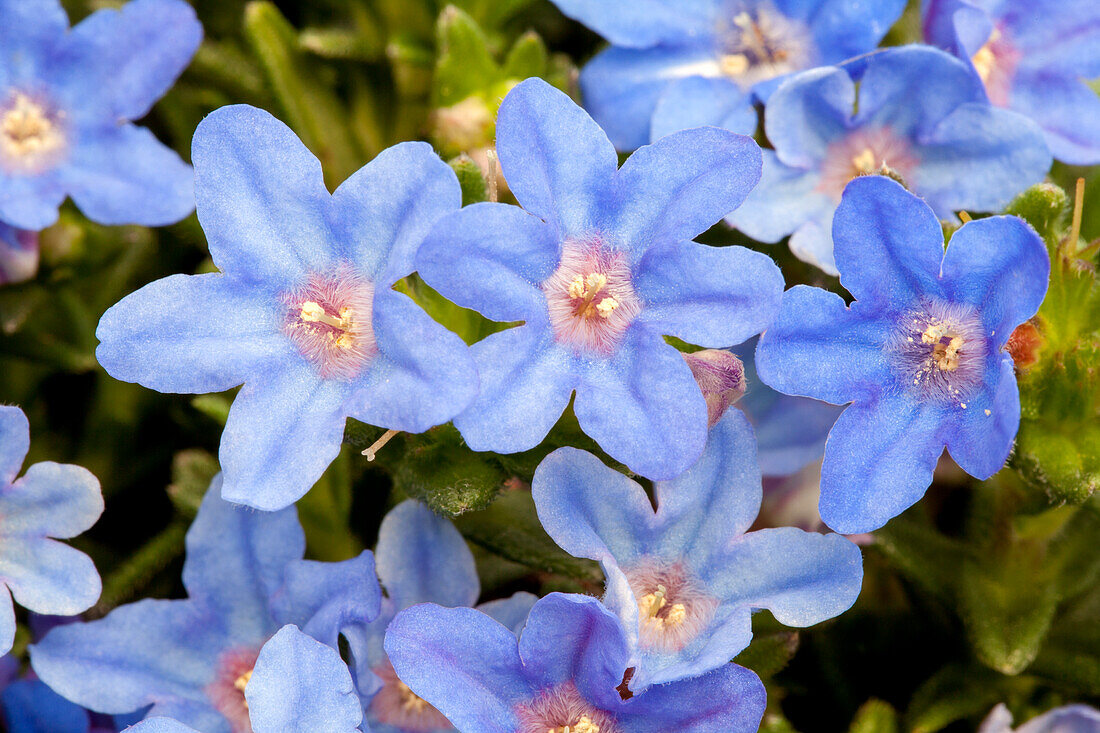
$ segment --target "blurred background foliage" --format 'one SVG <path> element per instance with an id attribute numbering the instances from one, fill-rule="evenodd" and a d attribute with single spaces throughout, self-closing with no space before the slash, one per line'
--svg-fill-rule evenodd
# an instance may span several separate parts
<path id="1" fill-rule="evenodd" d="M 974 482 L 945 459 L 925 500 L 875 534 L 865 548 L 866 578 L 861 598 L 849 613 L 810 630 L 786 630 L 764 612 L 755 617 L 756 640 L 737 660 L 761 673 L 770 688 L 764 731 L 887 733 L 973 730 L 988 709 L 1005 700 L 1020 720 L 1065 701 L 1100 703 L 1100 362 L 1100 292 L 1095 278 L 1100 219 L 1100 170 L 1055 167 L 1049 185 L 1034 187 L 1008 209 L 1031 222 L 1047 241 L 1053 262 L 1051 290 L 1041 314 L 1012 341 L 1020 371 L 1023 423 L 1011 466 L 987 482 Z M 191 134 L 204 115 L 224 104 L 245 103 L 265 108 L 290 125 L 321 161 L 331 189 L 388 145 L 407 139 L 429 139 L 459 173 L 467 203 L 507 194 L 491 155 L 495 109 L 513 83 L 538 75 L 576 96 L 576 68 L 600 48 L 601 40 L 542 0 L 307 0 L 293 2 L 193 0 L 207 36 L 191 67 L 144 122 L 188 159 Z M 106 582 L 95 616 L 138 597 L 178 595 L 184 532 L 217 466 L 217 444 L 232 395 L 165 395 L 110 379 L 95 363 L 95 326 L 102 312 L 128 292 L 170 273 L 212 270 L 196 216 L 162 230 L 91 225 L 69 205 L 56 225 L 41 234 L 41 268 L 34 281 L 0 288 L 0 402 L 20 405 L 29 416 L 33 437 L 28 461 L 53 460 L 84 465 L 100 477 L 108 509 L 95 529 L 76 543 L 93 556 Z M 387 507 L 410 495 L 453 517 L 477 555 L 486 598 L 521 590 L 599 592 L 603 581 L 596 565 L 567 556 L 541 530 L 526 486 L 540 458 L 562 444 L 598 451 L 568 412 L 543 445 L 528 453 L 505 456 L 471 453 L 451 426 L 393 438 L 370 463 L 361 454 L 383 431 L 349 421 L 344 452 L 298 507 L 314 559 L 341 560 L 372 544 Z M 437 319 L 472 343 L 499 327 L 448 303 L 413 277 L 400 284 Z M 710 245 L 741 244 L 765 251 L 780 263 L 789 285 L 805 282 L 840 291 L 838 282 L 795 260 L 785 246 L 760 246 L 720 225 L 702 237 Z M 886 39 L 893 44 L 919 40 L 915 4 Z M 65 2 L 74 21 L 109 2 Z M 813 471 L 790 479 L 815 492 Z"/>

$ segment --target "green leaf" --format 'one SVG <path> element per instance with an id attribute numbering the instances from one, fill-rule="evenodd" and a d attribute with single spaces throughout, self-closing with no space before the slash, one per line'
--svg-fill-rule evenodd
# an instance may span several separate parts
<path id="1" fill-rule="evenodd" d="M 223 393 L 217 393 L 197 396 L 191 400 L 191 404 L 195 409 L 223 426 L 224 426 L 228 418 L 229 411 L 232 403 L 232 398 Z"/>
<path id="2" fill-rule="evenodd" d="M 545 44 L 540 36 L 535 31 L 528 31 L 517 39 L 508 53 L 503 66 L 503 75 L 508 79 L 523 80 L 530 77 L 537 77 L 545 75 L 549 60 L 549 53 Z"/>
<path id="3" fill-rule="evenodd" d="M 1019 216 L 1029 223 L 1048 243 L 1053 243 L 1057 237 L 1056 229 L 1064 217 L 1069 201 L 1067 194 L 1062 188 L 1050 183 L 1041 183 L 1033 186 L 1017 196 L 1005 210 L 1005 214 Z"/>
<path id="4" fill-rule="evenodd" d="M 898 733 L 899 729 L 897 712 L 887 703 L 881 700 L 872 699 L 864 703 L 857 712 L 849 729 L 849 733 Z"/>
<path id="5" fill-rule="evenodd" d="M 752 643 L 735 658 L 735 663 L 753 670 L 759 677 L 772 677 L 787 666 L 796 653 L 799 646 L 799 634 L 790 630 L 763 634 L 755 634 Z"/>
<path id="6" fill-rule="evenodd" d="M 960 665 L 952 665 L 942 669 L 917 689 L 912 698 L 906 715 L 910 733 L 933 733 L 958 720 L 985 715 L 992 707 L 1008 698 L 1013 692 L 1031 684 L 1025 679 L 1003 677 L 987 669 Z"/>
<path id="7" fill-rule="evenodd" d="M 458 432 L 450 424 L 433 429 L 427 439 L 405 441 L 405 452 L 393 472 L 394 486 L 411 497 L 422 501 L 438 513 L 456 516 L 488 507 L 499 493 L 507 475 L 487 454 L 472 451 L 464 445 Z"/>
<path id="8" fill-rule="evenodd" d="M 467 206 L 474 203 L 484 202 L 488 200 L 488 184 L 479 166 L 468 155 L 462 155 L 448 162 L 457 175 L 462 191 L 462 205 Z"/>
<path id="9" fill-rule="evenodd" d="M 299 42 L 302 49 L 325 58 L 369 62 L 377 61 L 385 57 L 385 39 L 377 34 L 369 35 L 351 30 L 332 28 L 308 28 L 300 32 Z"/>
<path id="10" fill-rule="evenodd" d="M 205 450 L 199 449 L 188 449 L 179 452 L 173 457 L 171 471 L 172 482 L 167 488 L 168 495 L 176 509 L 183 516 L 192 518 L 196 515 L 200 505 L 213 479 L 220 470 L 217 459 Z"/>
<path id="11" fill-rule="evenodd" d="M 331 562 L 344 560 L 357 556 L 362 549 L 361 544 L 348 528 L 352 502 L 352 491 L 350 471 L 350 449 L 345 448 L 327 469 L 321 478 L 297 504 L 297 510 L 307 541 L 307 552 L 311 558 Z"/>
<path id="12" fill-rule="evenodd" d="M 486 36 L 474 20 L 466 13 L 452 5 L 443 10 L 437 24 L 437 40 L 439 51 L 432 91 L 432 107 L 449 107 L 479 92 L 483 92 L 502 80 L 501 70 L 497 65 L 489 48 Z"/>

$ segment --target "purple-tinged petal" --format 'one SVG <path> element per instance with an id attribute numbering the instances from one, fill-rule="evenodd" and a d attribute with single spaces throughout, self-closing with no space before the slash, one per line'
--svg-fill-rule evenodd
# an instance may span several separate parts
<path id="1" fill-rule="evenodd" d="M 0 220 L 17 228 L 37 231 L 54 224 L 58 218 L 58 208 L 66 198 L 67 192 L 56 172 L 34 177 L 7 173 L 0 166 Z"/>
<path id="2" fill-rule="evenodd" d="M 694 344 L 710 348 L 720 348 L 740 343 L 764 330 L 778 313 L 784 285 L 780 270 L 768 255 L 737 246 L 713 247 L 688 241 L 678 241 L 655 247 L 646 252 L 636 270 L 634 285 L 646 305 L 638 319 L 656 332 L 672 335 Z"/>
<path id="3" fill-rule="evenodd" d="M 406 295 L 388 289 L 374 292 L 373 330 L 379 353 L 346 401 L 345 412 L 366 423 L 403 431 L 418 433 L 449 420 L 462 411 L 478 393 L 478 377 L 468 348 L 460 338 L 437 323 Z M 323 387 L 332 392 L 335 400 L 337 388 Z"/>
<path id="4" fill-rule="evenodd" d="M 0 649 L 5 654 L 10 651 L 13 645 L 17 625 L 15 615 L 12 598 L 9 589 L 5 586 L 0 585 Z"/>
<path id="5" fill-rule="evenodd" d="M 820 63 L 836 63 L 867 52 L 875 48 L 904 11 L 907 0 L 878 0 L 868 3 L 859 3 L 848 0 L 816 0 L 807 4 L 813 8 L 810 24 L 816 47 L 821 51 Z M 779 8 L 791 14 L 785 7 L 789 1 L 779 3 Z"/>
<path id="6" fill-rule="evenodd" d="M 789 79 L 769 98 L 765 113 L 765 128 L 768 139 L 775 149 L 778 161 L 787 166 L 798 168 L 813 168 L 825 157 L 829 145 L 847 134 L 856 100 L 856 86 L 849 74 L 841 68 L 824 67 L 801 73 Z"/>
<path id="7" fill-rule="evenodd" d="M 750 136 L 755 132 L 757 125 L 757 113 L 752 103 L 751 96 L 742 91 L 734 82 L 726 78 L 712 78 L 700 76 L 690 76 L 670 81 L 661 94 L 653 111 L 650 129 L 650 140 L 655 141 L 667 135 L 683 130 L 705 126 L 713 126 Z"/>
<path id="8" fill-rule="evenodd" d="M 157 100 L 165 94 L 188 64 L 202 40 L 203 30 L 192 7 L 182 0 L 132 0 L 117 10 L 106 8 L 96 11 L 75 26 L 62 43 L 56 74 L 58 83 L 70 88 L 71 93 L 82 95 L 113 118 L 135 120 L 145 116 Z"/>
<path id="9" fill-rule="evenodd" d="M 1043 129 L 1046 142 L 1055 158 L 1074 165 L 1092 165 L 1100 163 L 1100 99 L 1095 91 L 1080 79 L 1039 72 L 1021 71 L 1012 88 L 1010 102 L 1011 108 L 1033 120 Z M 1100 41 L 1093 41 L 1094 46 L 1100 47 Z"/>
<path id="10" fill-rule="evenodd" d="M 753 672 L 734 664 L 727 664 L 703 676 L 648 688 L 645 692 L 624 703 L 619 717 L 632 733 L 662 733 L 670 729 L 686 733 L 753 733 L 758 730 L 766 704 L 766 695 L 763 684 Z"/>
<path id="11" fill-rule="evenodd" d="M 0 485 L 6 486 L 14 481 L 20 470 L 30 446 L 29 423 L 24 413 L 19 407 L 4 405 L 0 405 Z"/>
<path id="12" fill-rule="evenodd" d="M 454 418 L 454 423 L 472 449 L 508 453 L 526 450 L 537 446 L 554 425 L 566 407 L 577 380 L 574 374 L 571 354 L 555 343 L 545 327 L 526 325 L 493 334 L 472 346 L 470 351 L 475 361 L 480 379 L 480 394 L 466 410 Z"/>
<path id="13" fill-rule="evenodd" d="M 942 228 L 935 214 L 924 201 L 905 190 L 900 184 L 885 176 L 860 176 L 848 183 L 833 219 L 834 255 L 843 286 L 859 301 L 890 309 L 907 308 L 917 295 L 937 296 L 942 289 L 938 279 L 944 253 Z"/>
<path id="14" fill-rule="evenodd" d="M 69 20 L 59 0 L 6 0 L 0 7 L 0 87 L 5 86 L 9 83 L 20 82 L 36 77 L 40 70 L 38 66 L 48 60 L 50 53 L 65 35 L 69 27 Z"/>
<path id="15" fill-rule="evenodd" d="M 868 398 L 878 394 L 889 375 L 883 356 L 883 349 L 890 337 L 890 328 L 879 321 L 876 313 L 863 308 L 858 301 L 849 309 L 839 295 L 799 284 L 785 293 L 779 315 L 761 338 L 756 353 L 756 367 L 761 380 L 770 387 L 786 394 L 810 397 L 833 404 L 843 404 L 862 397 Z"/>
<path id="16" fill-rule="evenodd" d="M 1079 704 L 1074 704 L 1051 710 L 1025 723 L 1018 728 L 1016 733 L 1093 733 L 1100 728 L 1100 711 L 1087 705 Z"/>
<path id="17" fill-rule="evenodd" d="M 480 595 L 480 585 L 473 556 L 462 536 L 450 521 L 435 514 L 426 505 L 414 500 L 406 500 L 388 512 L 382 522 L 376 548 L 379 577 L 396 609 L 401 610 L 417 603 L 430 602 L 449 607 L 472 606 Z"/>
<path id="18" fill-rule="evenodd" d="M 90 472 L 80 466 L 43 462 L 29 466 L 24 476 L 7 489 L 0 490 L 0 514 L 3 518 L 0 528 L 0 536 L 18 542 L 18 537 L 43 536 L 65 539 L 77 536 L 95 524 L 104 508 L 99 482 Z"/>
<path id="19" fill-rule="evenodd" d="M 991 12 L 1000 16 L 998 22 L 1013 45 L 1022 51 L 1021 66 L 1037 69 L 1043 68 L 1069 76 L 1091 79 L 1100 74 L 1100 52 L 1097 48 L 1097 41 L 1100 36 L 1100 6 L 1090 0 L 1031 0 L 1027 2 L 1006 3 L 1002 8 L 991 8 Z"/>
<path id="20" fill-rule="evenodd" d="M 476 608 L 507 628 L 511 628 L 518 637 L 524 627 L 530 612 L 534 605 L 539 599 L 536 595 L 523 591 L 519 591 L 507 598 L 490 601 L 480 604 Z"/>
<path id="21" fill-rule="evenodd" d="M 1020 218 L 1009 216 L 996 216 L 965 223 L 952 237 L 942 263 L 942 274 L 953 300 L 972 304 L 979 312 L 986 331 L 997 349 L 1005 345 L 1014 328 L 1036 314 L 1046 294 L 1049 281 L 1050 261 L 1046 247 L 1035 231 Z"/>
<path id="22" fill-rule="evenodd" d="M 135 725 L 124 729 L 127 733 L 199 733 L 193 728 L 183 724 L 173 719 L 165 717 L 156 717 L 154 718 L 148 718 L 139 722 Z"/>
<path id="23" fill-rule="evenodd" d="M 308 364 L 302 362 L 274 366 L 262 381 L 251 381 L 239 392 L 232 406 L 220 443 L 219 460 L 224 473 L 222 494 L 226 500 L 266 511 L 283 509 L 301 498 L 320 477 L 338 454 L 342 445 L 346 412 L 343 408 L 348 385 L 338 381 L 320 379 Z"/>
<path id="24" fill-rule="evenodd" d="M 89 712 L 60 696 L 39 680 L 22 679 L 5 686 L 0 694 L 0 708 L 7 733 L 89 733 Z"/>
<path id="25" fill-rule="evenodd" d="M 40 257 L 38 232 L 18 229 L 0 221 L 0 285 L 21 283 L 33 279 L 38 271 Z"/>
<path id="26" fill-rule="evenodd" d="M 514 733 L 518 725 L 512 706 L 529 698 L 534 692 L 525 678 L 515 636 L 511 631 L 484 614 L 469 608 L 445 608 L 431 604 L 422 604 L 400 612 L 386 631 L 385 650 L 398 675 L 418 696 L 432 704 L 460 730 L 476 730 L 480 733 Z"/>
<path id="27" fill-rule="evenodd" d="M 950 455 L 963 470 L 978 479 L 987 479 L 1003 467 L 1009 456 L 1020 423 L 1020 400 L 1012 359 L 1005 354 L 992 359 L 993 363 L 986 368 L 986 382 L 983 391 L 967 399 L 965 409 L 954 405 L 949 408 L 954 411 L 954 418 L 947 430 L 946 443 Z"/>
<path id="28" fill-rule="evenodd" d="M 294 624 L 311 637 L 335 649 L 339 646 L 339 635 L 344 628 L 352 624 L 366 624 L 378 617 L 382 595 L 375 569 L 374 557 L 370 551 L 363 551 L 359 556 L 340 562 L 323 562 L 295 559 L 290 560 L 283 568 L 283 584 L 271 599 L 271 609 L 276 622 L 282 624 Z"/>
<path id="29" fill-rule="evenodd" d="M 761 159 L 759 147 L 751 138 L 713 127 L 680 131 L 638 149 L 623 165 L 616 178 L 619 205 L 613 222 L 608 222 L 612 239 L 639 260 L 649 248 L 689 240 L 708 229 L 740 205 L 760 179 Z"/>
<path id="30" fill-rule="evenodd" d="M 821 483 L 820 513 L 823 521 L 835 531 L 850 534 L 873 531 L 921 499 L 932 480 L 932 472 L 944 448 L 944 440 L 941 434 L 942 407 L 934 403 L 917 404 L 909 396 L 898 393 L 883 393 L 876 401 L 854 403 L 843 412 L 832 429 L 826 444 Z"/>
<path id="31" fill-rule="evenodd" d="M 630 4 L 592 0 L 554 0 L 555 4 L 566 15 L 580 22 L 603 36 L 617 46 L 643 48 L 669 41 L 678 42 L 695 37 L 704 37 L 712 33 L 721 6 L 719 0 L 682 0 L 674 5 L 658 0 L 639 0 Z"/>
<path id="32" fill-rule="evenodd" d="M 634 471 L 657 481 L 676 477 L 698 459 L 706 439 L 707 407 L 699 387 L 679 352 L 650 330 L 640 325 L 628 330 L 611 358 L 590 361 L 584 365 L 584 373 L 577 389 L 574 411 L 582 430 L 596 441 L 607 454 L 624 463 Z"/>
<path id="33" fill-rule="evenodd" d="M 821 189 L 821 174 L 816 170 L 788 166 L 780 162 L 774 151 L 764 150 L 763 155 L 763 170 L 760 183 L 748 196 L 741 206 L 726 217 L 728 222 L 752 238 L 762 242 L 773 243 L 794 232 L 807 222 L 826 220 L 831 223 L 837 200 Z M 831 237 L 828 246 L 831 252 Z"/>
<path id="34" fill-rule="evenodd" d="M 324 184 L 321 164 L 288 127 L 263 110 L 245 105 L 233 105 L 216 109 L 198 125 L 193 139 L 192 156 L 195 167 L 195 190 L 199 220 L 207 236 L 210 253 L 217 267 L 242 279 L 264 284 L 272 288 L 297 286 L 311 272 L 329 269 L 334 254 L 323 245 L 333 239 L 326 211 L 331 207 L 330 195 Z"/>
<path id="35" fill-rule="evenodd" d="M 321 643 L 307 635 L 294 626 L 288 625 L 279 630 L 262 648 L 244 692 L 253 733 L 358 733 L 363 717 L 363 710 L 353 685 L 350 673 L 336 649 Z"/>
<path id="36" fill-rule="evenodd" d="M 617 155 L 607 136 L 591 118 L 566 95 L 540 79 L 531 78 L 512 88 L 501 104 L 497 121 L 497 148 L 504 176 L 512 192 L 527 211 L 555 225 L 561 237 L 582 236 L 599 227 L 599 212 L 610 194 L 610 187 L 617 168 Z"/>
<path id="37" fill-rule="evenodd" d="M 161 392 L 206 393 L 227 390 L 266 370 L 268 364 L 282 357 L 293 357 L 288 339 L 282 332 L 276 300 L 253 297 L 246 286 L 220 274 L 213 273 L 192 276 L 177 274 L 150 283 L 109 308 L 100 320 L 96 333 L 100 343 L 96 351 L 98 362 L 116 379 L 138 383 Z"/>
<path id="38" fill-rule="evenodd" d="M 546 300 L 540 286 L 555 270 L 560 258 L 560 242 L 551 225 L 515 206 L 493 203 L 477 203 L 440 219 L 418 253 L 416 264 L 420 276 L 439 293 L 458 305 L 476 310 L 490 320 L 506 322 L 546 316 Z"/>
<path id="39" fill-rule="evenodd" d="M 977 10 L 968 0 L 922 0 L 921 6 L 923 35 L 926 42 L 960 56 L 967 55 L 965 49 L 960 48 L 955 19 L 955 15 L 960 9 Z"/>
<path id="40" fill-rule="evenodd" d="M 39 613 L 70 616 L 83 612 L 95 603 L 101 593 L 101 582 L 93 562 L 87 555 L 65 544 L 44 538 L 5 538 L 0 543 L 0 583 L 9 587 L 16 601 L 24 607 Z"/>
<path id="41" fill-rule="evenodd" d="M 458 210 L 461 205 L 461 190 L 454 172 L 425 142 L 403 142 L 386 149 L 342 183 L 333 195 L 337 222 L 334 226 L 342 236 L 345 256 L 361 271 L 370 274 L 378 288 L 388 287 L 413 271 L 417 250 L 437 220 L 445 214 Z"/>

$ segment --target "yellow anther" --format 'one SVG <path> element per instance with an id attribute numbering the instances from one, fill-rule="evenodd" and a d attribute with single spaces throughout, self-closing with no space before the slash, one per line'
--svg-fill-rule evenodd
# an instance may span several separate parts
<path id="1" fill-rule="evenodd" d="M 568 292 L 571 298 L 582 298 L 585 294 L 585 283 L 583 278 L 579 275 L 575 276 L 570 284 Z"/>
<path id="2" fill-rule="evenodd" d="M 397 687 L 402 699 L 401 706 L 404 711 L 410 713 L 421 713 L 429 707 L 429 703 L 425 700 L 417 695 L 402 681 L 397 679 Z"/>
<path id="3" fill-rule="evenodd" d="M 873 150 L 868 147 L 856 156 L 852 158 L 852 163 L 857 172 L 864 174 L 872 173 L 877 167 L 877 159 Z"/>
<path id="4" fill-rule="evenodd" d="M 253 672 L 252 670 L 248 670 L 238 677 L 234 682 L 234 688 L 243 693 L 244 693 L 247 686 L 251 679 Z"/>
<path id="5" fill-rule="evenodd" d="M 24 94 L 17 93 L 12 104 L 0 119 L 0 140 L 3 144 L 3 148 L 11 155 L 19 157 L 29 157 L 51 152 L 61 147 L 64 141 L 60 131 L 49 117 L 43 107 Z"/>
<path id="6" fill-rule="evenodd" d="M 997 57 L 991 46 L 1000 40 L 1001 35 L 998 29 L 994 29 L 991 34 L 987 42 L 973 55 L 971 60 L 983 83 L 987 83 L 995 68 L 997 63 Z"/>
<path id="7" fill-rule="evenodd" d="M 619 305 L 618 301 L 611 297 L 606 297 L 599 302 L 596 307 L 599 315 L 604 318 L 609 318 L 611 314 Z"/>
<path id="8" fill-rule="evenodd" d="M 593 296 L 604 288 L 607 283 L 607 279 L 605 275 L 601 273 L 590 273 L 586 279 L 587 289 L 586 296 Z"/>
<path id="9" fill-rule="evenodd" d="M 751 16 L 748 12 L 742 11 L 733 20 L 734 24 L 743 30 L 749 30 L 756 25 L 755 24 Z"/>
<path id="10" fill-rule="evenodd" d="M 344 330 L 348 329 L 351 312 L 350 308 L 343 308 L 340 313 L 339 317 L 329 315 L 321 305 L 314 301 L 307 301 L 302 304 L 300 314 L 300 320 L 307 322 L 316 322 L 325 324 L 338 329 Z"/>
<path id="11" fill-rule="evenodd" d="M 669 609 L 664 622 L 669 625 L 676 626 L 683 624 L 686 619 L 686 607 L 682 604 L 675 604 Z"/>
<path id="12" fill-rule="evenodd" d="M 664 585 L 659 584 L 655 592 L 646 595 L 639 601 L 639 608 L 642 614 L 648 618 L 655 618 L 658 612 L 666 605 L 667 601 L 666 597 L 667 589 Z"/>
<path id="13" fill-rule="evenodd" d="M 600 733 L 600 727 L 590 719 L 588 715 L 583 715 L 574 723 L 558 727 L 547 728 L 547 733 Z"/>

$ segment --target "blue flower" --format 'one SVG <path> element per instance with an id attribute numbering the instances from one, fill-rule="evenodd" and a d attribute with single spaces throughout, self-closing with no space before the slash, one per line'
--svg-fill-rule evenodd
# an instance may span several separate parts
<path id="1" fill-rule="evenodd" d="M 1100 729 L 1100 711 L 1087 705 L 1073 704 L 1051 710 L 1030 720 L 1015 730 L 1016 733 L 1094 733 Z M 990 713 L 979 728 L 978 733 L 1012 733 L 1013 717 L 1005 705 L 999 704 Z"/>
<path id="2" fill-rule="evenodd" d="M 1034 230 L 1017 217 L 998 216 L 969 222 L 954 233 L 945 254 L 941 225 L 931 207 L 887 177 L 866 176 L 849 183 L 832 226 L 841 281 L 855 299 L 849 308 L 840 296 L 814 287 L 796 286 L 785 293 L 781 313 L 760 340 L 755 360 L 761 380 L 781 392 L 812 397 L 835 404 L 852 403 L 839 417 L 827 440 L 821 479 L 820 517 L 834 530 L 848 534 L 875 530 L 920 499 L 931 482 L 933 469 L 945 446 L 959 466 L 975 477 L 987 479 L 1005 463 L 1019 425 L 1020 406 L 1012 359 L 1003 349 L 1014 328 L 1036 313 L 1046 292 L 1050 266 L 1046 248 Z"/>
<path id="3" fill-rule="evenodd" d="M 1100 164 L 1100 99 L 1085 81 L 1100 76 L 1100 4 L 1089 0 L 1006 0 L 994 3 L 987 0 L 923 0 L 924 33 L 928 42 L 948 50 L 966 61 L 984 85 L 992 104 L 1017 111 L 1038 123 L 1055 158 L 1076 165 Z"/>
<path id="4" fill-rule="evenodd" d="M 90 472 L 79 466 L 44 462 L 31 465 L 20 479 L 16 479 L 29 448 L 29 423 L 20 408 L 0 405 L 0 652 L 7 653 L 12 647 L 16 626 L 12 597 L 27 609 L 43 614 L 72 615 L 88 610 L 100 596 L 101 582 L 92 560 L 86 554 L 55 540 L 75 537 L 91 527 L 103 512 L 104 505 L 98 481 Z"/>
<path id="5" fill-rule="evenodd" d="M 348 633 L 351 650 L 364 656 L 377 680 L 378 692 L 368 701 L 367 718 L 374 733 L 416 733 L 453 730 L 450 722 L 431 706 L 415 697 L 397 677 L 383 647 L 386 629 L 398 612 L 416 604 L 429 602 L 448 607 L 466 607 L 475 605 L 480 593 L 480 586 L 472 553 L 454 526 L 419 502 L 407 500 L 390 511 L 383 520 L 376 549 L 377 571 L 386 593 L 380 614 L 374 621 Z M 477 608 L 518 634 L 537 598 L 530 593 L 520 592 L 508 598 L 481 604 Z"/>
<path id="6" fill-rule="evenodd" d="M 230 411 L 219 451 L 225 499 L 272 511 L 286 506 L 304 495 L 340 451 L 346 416 L 399 431 L 420 432 L 450 419 L 469 403 L 477 389 L 477 377 L 465 345 L 392 286 L 413 271 L 412 261 L 422 238 L 439 215 L 460 207 L 461 192 L 453 171 L 424 143 L 402 143 L 384 151 L 330 195 L 324 184 L 320 164 L 287 127 L 259 109 L 233 105 L 215 111 L 198 126 L 193 143 L 199 218 L 207 234 L 211 255 L 222 273 L 169 276 L 128 296 L 106 312 L 99 324 L 97 358 L 110 375 L 164 392 L 202 393 L 223 391 L 244 383 Z"/>
<path id="7" fill-rule="evenodd" d="M 531 487 L 540 520 L 551 537 L 570 554 L 600 561 L 608 584 L 603 602 L 620 617 L 630 640 L 635 670 L 630 689 L 688 678 L 721 667 L 746 647 L 752 636 L 750 617 L 753 610 L 767 607 L 782 624 L 807 627 L 845 611 L 856 599 L 863 579 L 860 549 L 839 535 L 823 535 L 792 528 L 766 529 L 745 534 L 761 507 L 761 481 L 752 429 L 742 412 L 730 411 L 711 431 L 706 450 L 696 464 L 678 479 L 653 485 L 658 507 L 655 513 L 643 487 L 584 451 L 564 447 L 550 454 L 537 468 Z"/>
<path id="8" fill-rule="evenodd" d="M 175 152 L 158 142 L 149 130 L 129 123 L 145 116 L 155 101 L 170 88 L 199 46 L 203 31 L 190 5 L 180 0 L 134 0 L 120 10 L 106 9 L 95 12 L 69 32 L 67 16 L 58 0 L 9 0 L 0 4 L 0 219 L 17 228 L 40 230 L 56 221 L 59 206 L 69 194 L 87 217 L 104 224 L 134 223 L 155 226 L 173 223 L 188 215 L 194 207 L 192 171 Z"/>
<path id="9" fill-rule="evenodd" d="M 170 717 L 206 733 L 239 733 L 250 730 L 246 698 L 262 647 L 285 624 L 295 624 L 312 638 L 336 650 L 341 632 L 377 616 L 381 596 L 370 552 L 342 563 L 323 563 L 301 560 L 305 540 L 294 507 L 275 513 L 259 513 L 227 503 L 219 497 L 221 479 L 215 478 L 187 535 L 183 579 L 187 600 L 145 600 L 117 608 L 101 620 L 56 628 L 30 650 L 33 668 L 42 680 L 63 696 L 87 708 L 116 715 L 152 706 L 147 715 Z"/>
<path id="10" fill-rule="evenodd" d="M 502 103 L 497 123 L 497 148 L 505 178 L 523 208 L 493 203 L 476 204 L 442 218 L 420 250 L 416 267 L 426 282 L 447 298 L 497 321 L 525 321 L 521 326 L 493 334 L 471 348 L 481 379 L 481 394 L 454 422 L 471 448 L 506 453 L 531 449 L 547 434 L 576 392 L 574 411 L 582 429 L 610 455 L 652 479 L 672 478 L 691 465 L 702 451 L 707 425 L 707 406 L 682 356 L 662 338 L 668 334 L 708 348 L 736 345 L 765 328 L 774 315 L 783 281 L 780 272 L 768 256 L 739 247 L 714 248 L 690 241 L 739 204 L 758 179 L 759 148 L 748 138 L 713 128 L 686 131 L 641 148 L 619 170 L 614 149 L 599 127 L 565 95 L 536 78 L 516 85 Z"/>
<path id="11" fill-rule="evenodd" d="M 477 610 L 422 604 L 403 611 L 392 621 L 386 636 L 385 648 L 399 676 L 415 694 L 434 705 L 463 733 L 542 733 L 548 730 L 642 732 L 673 730 L 683 733 L 750 733 L 758 729 L 765 705 L 765 691 L 759 679 L 750 671 L 730 663 L 702 676 L 652 688 L 625 701 L 619 691 L 630 661 L 628 639 L 616 616 L 591 597 L 553 593 L 536 603 L 518 640 L 512 631 Z"/>
<path id="12" fill-rule="evenodd" d="M 590 62 L 582 72 L 580 81 L 586 107 L 620 150 L 632 150 L 651 141 L 650 121 L 656 107 L 667 106 L 666 93 L 674 93 L 687 107 L 679 109 L 689 119 L 703 111 L 717 116 L 715 123 L 739 133 L 752 134 L 758 122 L 753 100 L 764 100 L 786 75 L 812 67 L 836 63 L 874 49 L 905 8 L 905 0 L 878 0 L 866 4 L 839 0 L 706 0 L 672 3 L 663 0 L 640 0 L 633 2 L 608 2 L 604 0 L 552 0 L 565 14 L 578 20 L 608 39 L 613 45 Z M 687 123 L 676 130 L 695 126 Z"/>
<path id="13" fill-rule="evenodd" d="M 39 255 L 38 236 L 36 232 L 14 228 L 0 221 L 0 285 L 23 282 L 34 277 L 38 269 Z"/>
<path id="14" fill-rule="evenodd" d="M 911 46 L 881 51 L 848 66 L 814 69 L 791 78 L 769 99 L 765 112 L 765 129 L 775 151 L 765 151 L 762 182 L 727 220 L 755 240 L 774 243 L 790 234 L 790 249 L 800 258 L 836 275 L 830 224 L 845 184 L 857 175 L 881 171 L 883 164 L 900 176 L 913 191 L 924 198 L 941 219 L 954 219 L 955 210 L 998 211 L 1017 193 L 1043 178 L 1052 161 L 1038 126 L 1022 116 L 989 106 L 979 81 L 960 60 L 930 47 Z"/>

